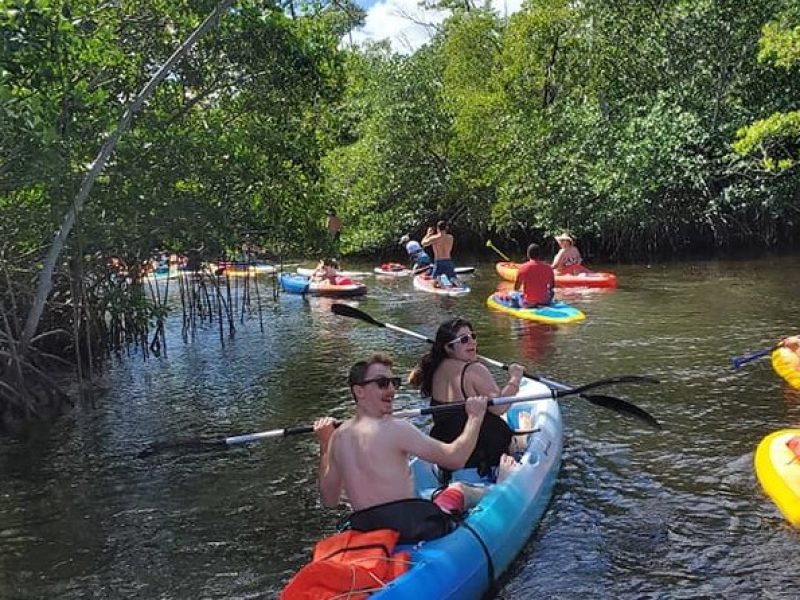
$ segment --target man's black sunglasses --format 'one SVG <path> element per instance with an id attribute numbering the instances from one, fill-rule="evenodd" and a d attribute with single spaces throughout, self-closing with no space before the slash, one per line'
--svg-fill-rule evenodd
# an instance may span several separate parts
<path id="1" fill-rule="evenodd" d="M 386 389 L 391 383 L 395 389 L 399 388 L 402 382 L 401 377 L 397 376 L 392 377 L 382 376 L 373 378 L 362 381 L 359 385 L 363 386 L 371 383 L 375 383 L 381 389 Z"/>
<path id="2" fill-rule="evenodd" d="M 470 333 L 462 335 L 446 343 L 446 345 L 454 345 L 457 343 L 463 344 L 467 344 L 470 340 L 470 339 L 475 340 L 477 339 L 477 334 L 471 331 Z"/>

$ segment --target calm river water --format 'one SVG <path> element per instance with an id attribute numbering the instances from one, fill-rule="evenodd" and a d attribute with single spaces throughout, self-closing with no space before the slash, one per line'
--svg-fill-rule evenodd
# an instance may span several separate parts
<path id="1" fill-rule="evenodd" d="M 607 390 L 653 413 L 665 427 L 661 433 L 575 398 L 562 401 L 565 429 L 565 457 L 552 502 L 533 537 L 503 582 L 498 598 L 797 598 L 800 593 L 800 533 L 791 529 L 761 491 L 752 468 L 754 447 L 766 433 L 788 426 L 800 427 L 800 394 L 786 387 L 763 359 L 734 373 L 728 359 L 759 349 L 800 328 L 800 260 L 786 257 L 772 260 L 613 266 L 621 285 L 611 292 L 566 292 L 561 295 L 587 313 L 585 322 L 556 328 L 531 324 L 489 311 L 483 302 L 498 283 L 490 258 L 479 264 L 469 297 L 449 300 L 414 291 L 409 280 L 383 281 L 369 278 L 369 296 L 356 305 L 380 320 L 432 335 L 440 321 L 457 314 L 471 319 L 479 333 L 479 352 L 503 361 L 519 360 L 532 370 L 569 383 L 582 383 L 614 374 L 650 374 L 662 379 L 659 386 L 620 386 Z M 82 405 L 27 442 L 0 440 L 0 598 L 273 598 L 296 569 L 307 560 L 314 540 L 331 529 L 342 512 L 320 509 L 316 491 L 317 445 L 312 435 L 266 441 L 249 447 L 209 453 L 165 452 L 142 460 L 135 455 L 151 441 L 183 436 L 241 433 L 309 423 L 318 415 L 348 416 L 353 406 L 344 379 L 351 363 L 375 350 L 393 353 L 398 373 L 407 373 L 426 347 L 417 340 L 330 313 L 331 300 L 282 296 L 276 302 L 262 290 L 263 332 L 257 314 L 238 324 L 236 336 L 221 346 L 217 328 L 201 329 L 189 344 L 181 340 L 179 315 L 168 322 L 168 357 L 143 360 L 136 354 L 112 366 L 102 380 L 107 390 L 94 408 Z M 402 388 L 396 406 L 418 405 L 418 393 Z"/>

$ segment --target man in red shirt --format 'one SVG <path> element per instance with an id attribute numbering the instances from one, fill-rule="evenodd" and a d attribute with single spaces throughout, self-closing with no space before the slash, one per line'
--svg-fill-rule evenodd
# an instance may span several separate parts
<path id="1" fill-rule="evenodd" d="M 520 308 L 550 304 L 553 299 L 553 291 L 555 286 L 554 271 L 548 263 L 537 260 L 539 253 L 539 246 L 533 242 L 527 249 L 528 261 L 518 267 L 517 275 L 515 283 L 515 291 L 522 289 L 522 294 L 514 294 Z"/>

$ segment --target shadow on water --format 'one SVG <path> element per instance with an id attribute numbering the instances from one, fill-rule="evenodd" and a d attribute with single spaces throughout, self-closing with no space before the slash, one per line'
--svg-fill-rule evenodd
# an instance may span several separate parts
<path id="1" fill-rule="evenodd" d="M 790 597 L 797 592 L 800 534 L 790 529 L 761 491 L 752 471 L 752 451 L 770 430 L 800 425 L 800 393 L 787 389 L 763 360 L 734 373 L 728 359 L 756 350 L 798 329 L 796 301 L 800 287 L 800 265 L 792 258 L 771 261 L 721 261 L 614 267 L 621 287 L 611 291 L 565 290 L 559 295 L 588 314 L 586 322 L 560 327 L 523 322 L 485 308 L 485 299 L 498 285 L 492 262 L 482 264 L 470 283 L 473 293 L 462 299 L 439 298 L 414 291 L 409 280 L 369 280 L 369 296 L 353 303 L 381 320 L 432 335 L 440 321 L 457 314 L 471 320 L 479 331 L 480 352 L 504 362 L 520 361 L 533 371 L 573 384 L 611 375 L 648 374 L 661 378 L 661 386 L 619 388 L 612 391 L 654 414 L 666 428 L 659 435 L 630 420 L 576 398 L 563 400 L 566 446 L 562 471 L 550 508 L 497 596 L 504 599 L 598 597 Z M 181 342 L 179 318 L 167 322 L 168 357 L 144 362 L 135 356 L 110 368 L 103 381 L 108 390 L 95 411 L 81 406 L 30 442 L 0 441 L 0 597 L 272 598 L 307 556 L 320 533 L 330 532 L 341 512 L 320 509 L 315 488 L 318 450 L 314 436 L 297 436 L 230 450 L 204 453 L 166 452 L 141 460 L 134 456 L 153 440 L 249 432 L 308 423 L 324 413 L 345 418 L 353 406 L 344 378 L 351 363 L 374 350 L 393 353 L 398 373 L 407 373 L 427 348 L 423 342 L 330 314 L 330 300 L 283 295 L 275 302 L 266 294 L 261 298 L 265 327 L 262 333 L 257 317 L 238 324 L 236 336 L 220 346 L 217 329 L 200 329 L 191 344 Z M 397 407 L 419 405 L 415 390 L 400 389 Z"/>

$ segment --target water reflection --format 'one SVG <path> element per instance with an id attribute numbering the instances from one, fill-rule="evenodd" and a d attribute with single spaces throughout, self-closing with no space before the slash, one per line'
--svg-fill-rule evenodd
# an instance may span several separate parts
<path id="1" fill-rule="evenodd" d="M 793 597 L 797 588 L 800 534 L 788 527 L 755 481 L 751 451 L 767 432 L 800 424 L 800 394 L 784 385 L 764 362 L 733 373 L 728 359 L 797 330 L 795 300 L 800 292 L 800 263 L 789 258 L 750 262 L 699 262 L 644 266 L 595 266 L 618 273 L 620 288 L 608 291 L 559 290 L 559 296 L 587 313 L 586 322 L 557 327 L 519 320 L 486 308 L 485 300 L 499 286 L 491 264 L 481 265 L 465 298 L 442 298 L 413 290 L 410 278 L 385 281 L 370 279 L 367 297 L 349 302 L 381 321 L 432 336 L 440 322 L 457 314 L 471 320 L 481 334 L 481 352 L 504 362 L 521 361 L 552 378 L 569 383 L 628 373 L 651 373 L 663 379 L 660 386 L 609 389 L 650 412 L 666 425 L 662 434 L 575 397 L 562 403 L 566 436 L 564 465 L 550 509 L 498 595 L 503 599 L 598 597 Z M 281 295 L 275 301 L 264 284 L 258 297 L 251 292 L 249 317 L 237 322 L 233 338 L 201 323 L 189 344 L 182 341 L 180 318 L 167 321 L 168 355 L 145 362 L 135 355 L 112 365 L 105 378 L 109 390 L 94 409 L 82 405 L 29 443 L 0 440 L 0 597 L 247 598 L 274 597 L 320 535 L 331 532 L 341 512 L 321 509 L 316 491 L 317 445 L 314 435 L 296 436 L 227 451 L 202 454 L 170 453 L 139 461 L 134 455 L 153 439 L 250 432 L 309 423 L 322 414 L 349 417 L 353 407 L 345 377 L 351 363 L 374 351 L 393 354 L 398 373 L 406 374 L 427 349 L 425 342 L 329 312 L 333 299 Z M 418 392 L 401 388 L 396 407 L 419 406 Z M 246 296 L 241 282 L 231 292 L 240 307 Z"/>

